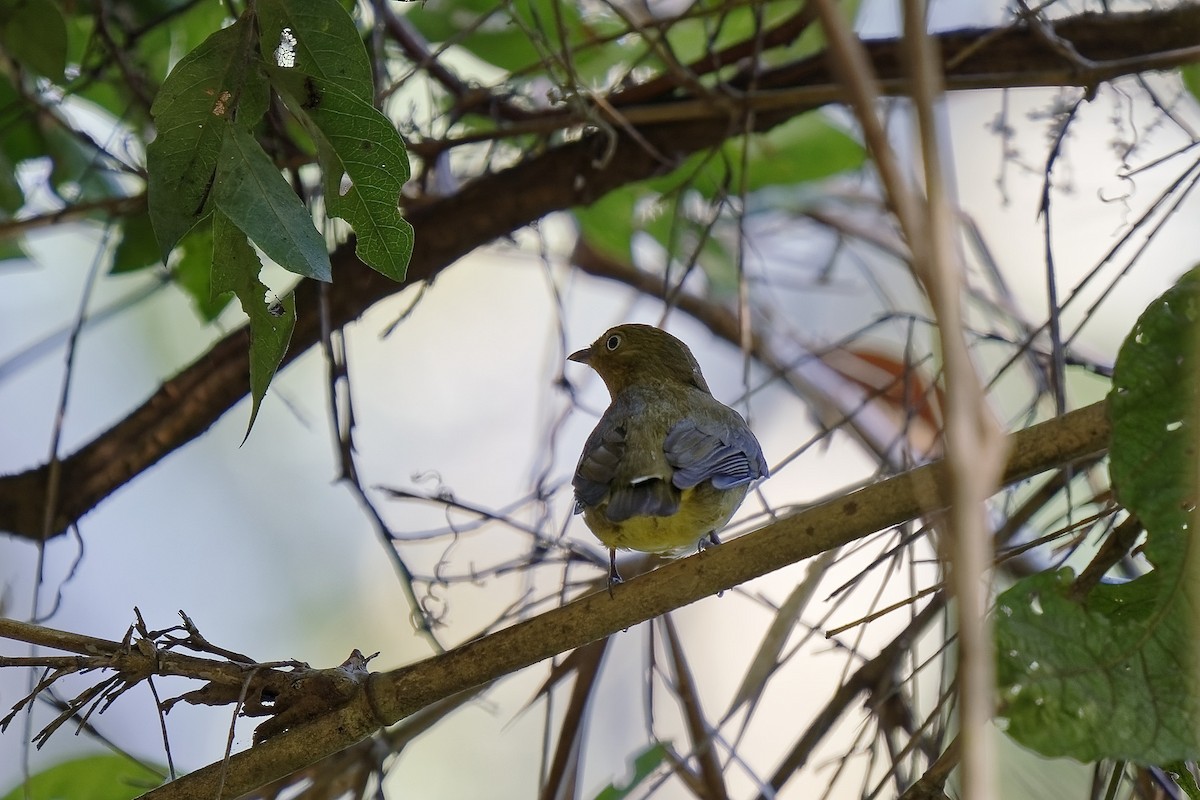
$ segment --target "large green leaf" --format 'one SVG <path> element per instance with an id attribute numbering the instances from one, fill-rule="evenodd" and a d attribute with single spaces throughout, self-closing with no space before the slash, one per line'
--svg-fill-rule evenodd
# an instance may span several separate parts
<path id="1" fill-rule="evenodd" d="M 296 320 L 294 296 L 290 294 L 282 299 L 265 300 L 269 289 L 258 279 L 261 264 L 242 231 L 220 211 L 213 214 L 212 293 L 214 300 L 221 294 L 232 291 L 238 298 L 249 319 L 250 353 L 250 378 L 252 406 L 246 437 L 250 432 L 267 389 L 285 354 Z"/>
<path id="2" fill-rule="evenodd" d="M 182 236 L 211 210 L 209 201 L 219 159 L 231 128 L 247 130 L 264 115 L 269 100 L 268 86 L 259 61 L 255 25 L 252 19 L 243 18 L 227 28 L 214 33 L 181 60 L 161 87 L 151 110 L 157 124 L 157 136 L 147 149 L 149 211 L 164 260 Z"/>
<path id="3" fill-rule="evenodd" d="M 1110 461 L 1111 480 L 1118 499 L 1148 529 L 1144 551 L 1154 570 L 1125 584 L 1100 584 L 1080 599 L 1071 592 L 1074 577 L 1069 569 L 1022 580 L 998 598 L 996 620 L 1001 716 L 1008 733 L 1019 742 L 1047 756 L 1068 756 L 1087 762 L 1105 758 L 1160 765 L 1200 757 L 1200 693 L 1194 659 L 1198 602 L 1197 565 L 1192 563 L 1190 530 L 1197 503 L 1197 436 L 1200 419 L 1200 364 L 1196 346 L 1200 309 L 1200 273 L 1192 271 L 1143 313 L 1119 354 L 1109 401 L 1113 427 Z"/>
<path id="4" fill-rule="evenodd" d="M 3 796 L 2 800 L 131 800 L 162 782 L 162 774 L 150 771 L 125 757 L 114 755 L 99 755 L 74 759 L 54 766 L 32 776 L 27 787 L 19 783 Z"/>
<path id="5" fill-rule="evenodd" d="M 363 262 L 394 280 L 403 279 L 413 247 L 413 229 L 400 215 L 398 205 L 401 188 L 409 176 L 409 162 L 404 144 L 391 122 L 372 105 L 373 86 L 368 58 L 353 22 L 335 0 L 262 0 L 258 5 L 264 57 L 271 61 L 270 74 L 273 85 L 284 97 L 290 111 L 302 121 L 316 142 L 324 177 L 325 201 L 328 213 L 346 220 L 356 232 L 356 253 Z"/>

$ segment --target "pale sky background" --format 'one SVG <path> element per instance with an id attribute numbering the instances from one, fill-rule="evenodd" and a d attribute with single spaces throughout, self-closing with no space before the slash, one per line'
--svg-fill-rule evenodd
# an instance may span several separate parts
<path id="1" fill-rule="evenodd" d="M 58 586 L 63 600 L 51 626 L 118 640 L 138 605 L 151 627 L 168 627 L 183 608 L 209 640 L 264 660 L 295 658 L 321 666 L 337 665 L 354 648 L 380 652 L 377 669 L 397 667 L 430 654 L 410 628 L 404 598 L 366 518 L 336 476 L 321 355 L 314 349 L 277 377 L 249 440 L 240 447 L 249 405 L 242 402 L 209 431 L 109 499 L 80 523 L 87 552 L 74 576 L 65 580 L 78 548 L 65 536 L 48 546 L 45 609 Z M 412 477 L 434 469 L 458 497 L 494 508 L 523 496 L 542 457 L 547 425 L 568 402 L 553 384 L 564 368 L 546 269 L 535 256 L 504 246 L 475 254 L 445 271 L 412 316 L 386 340 L 379 333 L 410 303 L 412 290 L 376 306 L 349 330 L 361 466 L 367 485 L 431 488 Z M 975 92 L 952 96 L 946 115 L 962 207 L 977 222 L 1028 318 L 1044 318 L 1043 244 L 1036 217 L 1048 123 L 1034 119 L 1055 97 L 1050 90 L 1011 91 L 1008 117 L 1019 133 L 1013 144 L 1034 172 L 1009 167 L 1006 205 L 997 187 L 1002 145 L 987 127 L 1001 106 L 999 93 Z M 170 287 L 146 302 L 86 331 L 78 351 L 62 451 L 67 454 L 145 399 L 162 380 L 204 352 L 221 331 L 198 323 L 184 295 Z M 404 754 L 396 771 L 410 795 L 435 798 L 497 796 L 498 780 L 513 780 L 510 796 L 534 796 L 543 712 L 540 706 L 523 712 L 545 674 L 533 668 L 510 678 L 484 702 L 468 706 Z M 1130 193 L 1129 206 L 1143 209 L 1160 189 L 1155 174 L 1119 181 L 1112 145 L 1114 112 L 1136 120 L 1148 144 L 1133 161 L 1141 164 L 1180 144 L 1176 135 L 1143 131 L 1153 113 L 1141 104 L 1105 89 L 1077 121 L 1056 176 L 1070 176 L 1074 193 L 1055 197 L 1056 252 L 1064 296 L 1135 215 L 1122 203 L 1095 200 Z M 87 232 L 66 245 L 46 236 L 32 237 L 36 262 L 0 271 L 0 362 L 72 321 L 97 238 Z M 733 593 L 699 602 L 677 615 L 713 714 L 727 703 L 768 619 L 749 600 Z M 585 796 L 624 774 L 624 759 L 644 737 L 639 652 L 646 638 L 633 630 L 618 637 L 595 716 L 584 775 Z M 1200 204 L 1192 197 L 1080 338 L 1089 352 L 1111 356 L 1145 304 L 1198 260 L 1194 235 Z M 63 371 L 61 348 L 0 382 L 0 471 L 15 472 L 45 460 Z M 659 306 L 612 284 L 568 273 L 560 264 L 550 270 L 566 289 L 567 348 L 576 349 L 620 321 L 658 322 Z M 846 437 L 837 436 L 830 451 L 808 454 L 762 487 L 772 505 L 809 502 L 868 477 L 873 466 Z M 789 318 L 817 344 L 854 329 L 877 313 L 851 291 L 797 294 Z M 749 412 L 770 463 L 775 464 L 810 435 L 812 420 L 788 393 L 773 389 L 754 395 Z M 216 760 L 223 750 L 230 712 L 179 706 L 169 715 L 175 756 L 185 770 Z M 668 326 L 693 347 L 718 398 L 733 403 L 745 390 L 741 355 L 678 312 Z M 94 723 L 114 740 L 148 760 L 162 762 L 157 722 L 147 693 L 124 697 Z M 811 646 L 814 667 L 772 687 L 782 722 L 810 719 L 840 677 L 820 664 L 829 647 L 821 639 Z M 518 582 L 452 592 L 445 642 L 460 642 L 512 600 Z M 0 538 L 0 590 L 9 616 L 28 616 L 37 551 L 24 542 Z M 553 473 L 566 481 L 594 417 L 575 413 L 558 438 Z M 35 769 L 99 746 L 65 729 L 31 759 Z M 21 721 L 0 737 L 0 791 L 20 779 Z M 89 308 L 96 309 L 148 283 L 149 274 L 101 279 Z M 780 602 L 805 572 L 801 563 L 755 582 L 751 589 Z M 441 512 L 377 500 L 402 530 L 435 524 Z M 604 388 L 583 367 L 565 367 L 588 409 L 604 407 Z M 519 538 L 498 532 L 464 539 L 468 553 L 511 552 Z M 987 23 L 976 7 L 944 4 L 938 27 Z M 1041 790 L 1007 785 L 1009 797 L 1053 796 L 1053 786 L 1031 766 L 1019 776 Z M 25 675 L 0 670 L 0 711 L 25 693 Z M 561 219 L 542 226 L 548 242 L 563 249 L 567 238 Z M 1058 782 L 1083 770 L 1059 763 L 1043 767 Z M 1076 405 L 1092 401 L 1102 386 L 1076 384 Z M 438 546 L 412 556 L 426 572 L 444 548 Z M 760 728 L 747 747 L 779 748 Z M 569 520 L 571 536 L 593 544 L 578 518 Z M 837 612 L 840 623 L 867 607 L 856 602 Z M 765 253 L 782 257 L 789 243 L 769 240 Z M 868 26 L 883 26 L 887 15 L 867 13 Z M 250 726 L 242 722 L 237 745 L 248 745 Z M 890 637 L 905 618 L 873 632 Z M 555 524 L 568 516 L 564 493 Z M 806 797 L 799 781 L 785 796 Z M 160 683 L 167 696 L 185 686 Z M 751 498 L 742 515 L 762 510 Z M 8 642 L 0 653 L 24 654 Z M 1197 125 L 1195 105 L 1183 111 Z"/>

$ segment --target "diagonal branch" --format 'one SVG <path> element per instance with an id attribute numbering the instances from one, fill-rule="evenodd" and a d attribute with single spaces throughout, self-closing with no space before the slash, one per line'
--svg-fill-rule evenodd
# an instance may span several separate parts
<path id="1" fill-rule="evenodd" d="M 408 667 L 371 675 L 364 692 L 331 713 L 296 727 L 232 757 L 226 764 L 217 762 L 144 795 L 147 800 L 213 800 L 223 779 L 225 796 L 236 797 L 354 744 L 378 730 L 445 698 L 588 643 L 814 555 L 947 506 L 947 467 L 938 461 L 805 510 L 715 548 L 672 563 L 615 587 L 615 598 L 602 591 Z M 1105 402 L 1096 404 L 1012 435 L 1005 484 L 1105 451 L 1110 431 Z"/>
<path id="2" fill-rule="evenodd" d="M 636 137 L 620 131 L 596 133 L 533 155 L 508 170 L 479 177 L 453 196 L 422 203 L 406 212 L 418 235 L 407 278 L 394 283 L 363 267 L 355 258 L 353 241 L 338 247 L 332 257 L 337 278 L 329 291 L 330 325 L 341 326 L 356 319 L 370 306 L 412 284 L 431 279 L 463 255 L 552 212 L 588 204 L 623 185 L 659 174 L 671 166 L 652 156 L 642 144 L 676 159 L 723 142 L 734 129 L 727 115 L 693 100 L 672 98 L 652 106 L 621 105 L 621 116 L 636 123 Z M 48 469 L 45 465 L 0 478 L 0 530 L 34 540 L 58 535 L 120 487 L 201 434 L 248 393 L 247 332 L 243 329 L 231 333 L 157 390 L 145 403 L 84 447 L 61 461 L 61 500 L 44 534 L 43 518 Z M 1083 15 L 1054 22 L 1054 32 L 1089 60 L 1085 65 L 1069 61 L 1024 26 L 955 32 L 938 36 L 950 89 L 1042 85 L 1085 85 L 1137 72 L 1148 64 L 1160 69 L 1200 59 L 1200 6 L 1188 5 L 1169 10 L 1119 15 Z M 759 75 L 747 103 L 755 131 L 767 130 L 803 112 L 841 99 L 821 55 Z M 307 281 L 297 288 L 298 321 L 284 365 L 305 352 L 320 339 L 316 285 Z M 907 85 L 897 39 L 867 44 L 883 92 L 903 93 Z M 611 144 L 611 157 L 597 161 Z"/>

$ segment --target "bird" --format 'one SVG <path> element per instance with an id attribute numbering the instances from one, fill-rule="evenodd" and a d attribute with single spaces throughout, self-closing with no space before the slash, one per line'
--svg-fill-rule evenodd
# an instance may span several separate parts
<path id="1" fill-rule="evenodd" d="M 609 551 L 609 591 L 622 580 L 616 565 L 616 549 L 675 555 L 720 542 L 717 532 L 729 522 L 755 480 L 770 476 L 760 445 L 741 414 L 714 398 L 695 358 L 684 342 L 655 326 L 624 323 L 608 330 L 589 346 L 569 355 L 567 360 L 587 365 L 602 377 L 612 401 L 586 440 L 572 480 L 575 498 L 574 511 Z"/>

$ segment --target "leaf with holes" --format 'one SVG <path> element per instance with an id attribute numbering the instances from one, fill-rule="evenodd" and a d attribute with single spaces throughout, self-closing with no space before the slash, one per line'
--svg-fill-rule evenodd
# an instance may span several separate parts
<path id="1" fill-rule="evenodd" d="M 324 176 L 325 202 L 329 214 L 346 220 L 357 234 L 356 253 L 365 264 L 395 280 L 402 280 L 413 248 L 413 231 L 398 209 L 400 190 L 410 176 L 406 147 L 391 122 L 372 105 L 373 87 L 367 54 L 353 22 L 335 0 L 263 0 L 258 4 L 263 54 L 273 64 L 269 69 L 272 84 L 283 97 L 290 111 L 303 122 L 316 142 Z"/>
<path id="2" fill-rule="evenodd" d="M 1110 460 L 1110 478 L 1119 501 L 1148 529 L 1144 551 L 1154 570 L 1124 584 L 1102 583 L 1082 597 L 1073 595 L 1070 569 L 1024 578 L 997 599 L 996 626 L 1002 725 L 1015 740 L 1047 756 L 1069 756 L 1078 760 L 1121 759 L 1150 765 L 1200 757 L 1200 688 L 1195 684 L 1194 643 L 1200 594 L 1189 552 L 1196 501 L 1200 363 L 1196 348 L 1200 308 L 1200 273 L 1192 271 L 1148 307 L 1119 351 L 1109 403 L 1113 426 Z"/>

